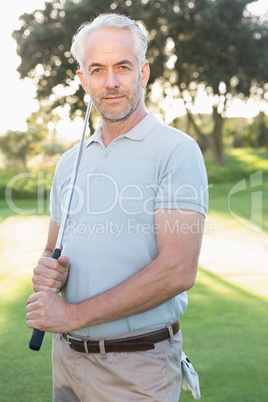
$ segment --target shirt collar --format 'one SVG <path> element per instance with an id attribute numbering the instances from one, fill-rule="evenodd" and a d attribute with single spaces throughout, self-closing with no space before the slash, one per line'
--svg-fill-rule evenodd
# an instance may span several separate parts
<path id="1" fill-rule="evenodd" d="M 153 112 L 149 112 L 139 123 L 128 132 L 124 134 L 117 138 L 121 138 L 125 137 L 131 140 L 138 141 L 142 141 L 149 133 L 157 123 L 158 121 Z M 96 130 L 94 134 L 86 141 L 86 147 L 90 145 L 91 143 L 96 142 L 100 144 L 101 145 L 103 145 L 103 143 L 101 135 L 101 125 L 99 125 Z"/>
<path id="2" fill-rule="evenodd" d="M 86 142 L 85 146 L 88 147 L 91 143 L 96 142 L 103 146 L 103 143 L 101 135 L 101 125 L 99 125 L 93 135 L 91 136 L 90 137 Z"/>

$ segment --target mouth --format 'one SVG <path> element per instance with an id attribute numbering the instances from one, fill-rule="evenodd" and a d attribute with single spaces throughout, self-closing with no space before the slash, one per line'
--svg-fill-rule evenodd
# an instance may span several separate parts
<path id="1" fill-rule="evenodd" d="M 102 98 L 104 99 L 104 100 L 109 103 L 115 103 L 119 102 L 123 99 L 124 99 L 125 96 L 123 95 L 110 95 Z"/>

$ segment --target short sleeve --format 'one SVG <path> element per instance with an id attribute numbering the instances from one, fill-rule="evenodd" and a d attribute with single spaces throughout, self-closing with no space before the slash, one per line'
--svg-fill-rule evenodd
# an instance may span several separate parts
<path id="1" fill-rule="evenodd" d="M 155 202 L 155 209 L 181 209 L 190 210 L 202 213 L 205 217 L 208 209 L 208 187 L 207 174 L 203 157 L 198 144 L 192 139 L 190 139 L 181 143 L 170 152 L 170 156 L 166 164 L 161 180 Z"/>

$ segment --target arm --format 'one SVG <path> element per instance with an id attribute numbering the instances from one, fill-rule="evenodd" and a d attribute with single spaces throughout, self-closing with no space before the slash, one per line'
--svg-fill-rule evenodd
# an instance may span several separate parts
<path id="1" fill-rule="evenodd" d="M 195 281 L 198 260 L 201 244 L 202 233 L 194 233 L 195 226 L 203 227 L 204 216 L 198 213 L 193 212 L 186 214 L 182 211 L 171 210 L 173 211 L 162 211 L 156 214 L 155 219 L 156 227 L 160 228 L 157 238 L 159 253 L 158 257 L 139 272 L 128 279 L 118 286 L 91 299 L 85 301 L 75 306 L 77 313 L 78 325 L 89 326 L 120 319 L 129 316 L 141 313 L 150 309 L 154 308 L 193 286 Z M 172 230 L 178 221 L 180 233 L 174 230 L 172 234 Z M 91 312 L 86 314 L 87 310 Z"/>
<path id="2" fill-rule="evenodd" d="M 27 310 L 27 325 L 31 328 L 35 327 L 52 332 L 71 332 L 78 329 L 120 319 L 147 311 L 165 302 L 180 293 L 192 287 L 195 281 L 198 259 L 201 245 L 204 217 L 199 213 L 190 211 L 160 210 L 155 213 L 155 222 L 157 229 L 157 239 L 159 254 L 157 258 L 137 273 L 116 287 L 92 298 L 77 304 L 69 304 L 55 294 L 51 299 L 46 292 L 29 296 Z"/>
<path id="3" fill-rule="evenodd" d="M 33 270 L 34 274 L 32 278 L 34 292 L 45 291 L 49 290 L 58 293 L 63 286 L 67 280 L 69 271 L 69 260 L 65 257 L 61 257 L 57 260 L 52 258 L 52 254 L 55 247 L 59 230 L 59 225 L 51 220 L 49 227 L 47 243 L 41 257 L 38 262 L 37 266 Z"/>

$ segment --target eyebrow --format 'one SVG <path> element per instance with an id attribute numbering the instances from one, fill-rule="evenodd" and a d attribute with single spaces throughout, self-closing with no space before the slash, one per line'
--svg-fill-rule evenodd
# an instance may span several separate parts
<path id="1" fill-rule="evenodd" d="M 130 65 L 131 67 L 133 65 L 132 62 L 127 59 L 124 59 L 119 62 L 114 65 L 116 66 L 126 64 Z"/>
<path id="2" fill-rule="evenodd" d="M 92 62 L 94 63 L 91 63 L 88 67 L 89 69 L 93 67 L 103 67 L 105 66 L 100 63 Z"/>
<path id="3" fill-rule="evenodd" d="M 120 65 L 127 64 L 130 66 L 134 65 L 132 63 L 132 62 L 127 59 L 124 59 L 118 62 L 114 65 L 115 67 Z M 88 69 L 90 69 L 94 67 L 104 67 L 106 66 L 102 64 L 97 62 L 92 62 L 88 67 Z"/>

